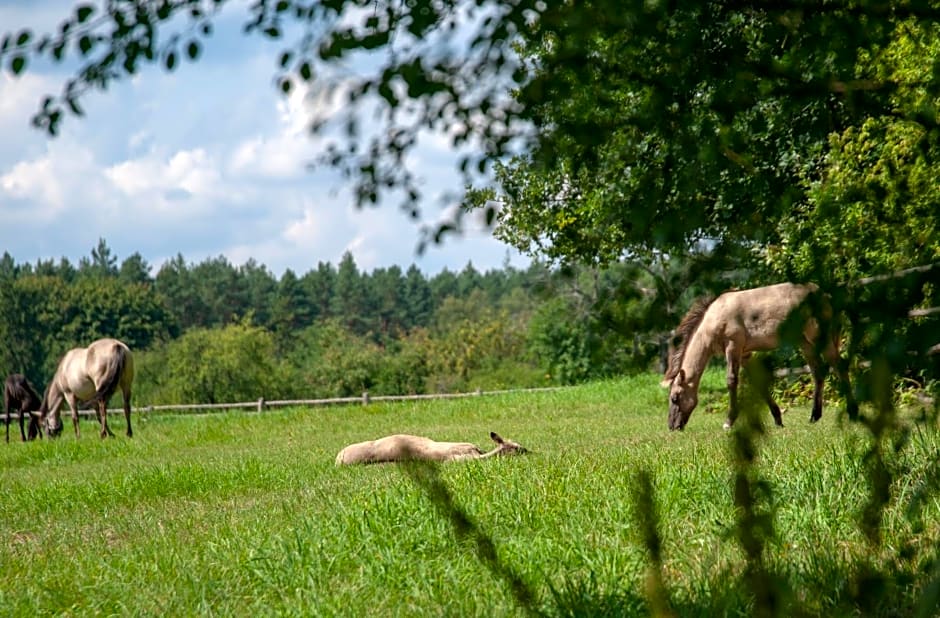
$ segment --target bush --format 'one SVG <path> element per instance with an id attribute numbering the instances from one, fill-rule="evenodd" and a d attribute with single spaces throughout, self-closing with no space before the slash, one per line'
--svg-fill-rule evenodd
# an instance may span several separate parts
<path id="1" fill-rule="evenodd" d="M 198 403 L 228 403 L 250 401 L 263 397 L 270 399 L 280 398 L 292 394 L 289 368 L 275 359 L 273 334 L 264 329 L 239 322 L 220 329 L 193 329 L 173 341 L 137 355 L 136 401 L 155 404 Z"/>

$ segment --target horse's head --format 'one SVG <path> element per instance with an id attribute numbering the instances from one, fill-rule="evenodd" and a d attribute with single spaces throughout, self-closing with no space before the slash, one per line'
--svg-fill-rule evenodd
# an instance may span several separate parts
<path id="1" fill-rule="evenodd" d="M 59 415 L 49 415 L 46 420 L 46 429 L 47 433 L 50 438 L 56 438 L 62 433 L 63 425 Z"/>
<path id="2" fill-rule="evenodd" d="M 58 406 L 51 410 L 49 405 L 50 393 L 53 387 L 51 383 L 45 390 L 38 413 L 39 425 L 45 425 L 46 431 L 50 438 L 58 437 L 62 433 L 63 427 Z M 41 436 L 41 430 L 37 427 L 40 432 Z"/>
<path id="3" fill-rule="evenodd" d="M 680 430 L 684 428 L 697 404 L 698 391 L 697 384 L 686 380 L 686 373 L 681 368 L 673 380 L 670 387 L 668 423 L 670 430 Z"/>
<path id="4" fill-rule="evenodd" d="M 511 440 L 503 438 L 496 433 L 491 431 L 490 435 L 492 440 L 498 445 L 497 455 L 509 455 L 524 454 L 528 452 L 526 448 L 519 444 Z"/>

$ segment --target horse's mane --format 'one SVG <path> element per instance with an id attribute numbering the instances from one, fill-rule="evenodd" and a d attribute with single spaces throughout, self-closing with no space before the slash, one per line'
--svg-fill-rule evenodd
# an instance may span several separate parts
<path id="1" fill-rule="evenodd" d="M 670 340 L 667 366 L 664 376 L 664 383 L 671 382 L 678 373 L 687 345 L 703 318 L 704 314 L 717 297 L 713 296 L 705 296 L 694 301 L 692 306 L 682 319 Z"/>

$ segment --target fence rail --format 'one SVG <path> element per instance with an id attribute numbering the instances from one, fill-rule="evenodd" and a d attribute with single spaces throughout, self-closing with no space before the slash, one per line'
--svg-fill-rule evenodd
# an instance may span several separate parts
<path id="1" fill-rule="evenodd" d="M 360 396 L 336 398 L 269 400 L 261 398 L 255 401 L 243 402 L 200 404 L 163 404 L 132 407 L 132 412 L 147 414 L 164 411 L 193 412 L 247 409 L 261 412 L 269 408 L 296 406 L 307 406 L 311 407 L 360 403 L 364 405 L 375 402 L 415 401 L 441 399 L 450 399 L 507 394 L 525 392 L 545 392 L 558 390 L 564 387 L 541 387 L 524 389 L 508 389 L 488 391 L 478 390 L 470 392 L 403 395 L 372 396 L 366 391 Z M 80 416 L 96 416 L 97 412 L 93 409 L 82 408 L 78 412 Z M 108 415 L 123 414 L 123 408 L 108 408 Z M 19 420 L 19 412 L 10 411 L 11 420 Z"/>

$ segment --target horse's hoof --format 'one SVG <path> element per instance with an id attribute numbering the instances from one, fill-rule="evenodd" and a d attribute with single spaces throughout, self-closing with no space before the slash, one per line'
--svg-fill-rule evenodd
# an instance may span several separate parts
<path id="1" fill-rule="evenodd" d="M 726 431 L 728 431 L 732 429 L 732 424 L 726 421 L 723 425 L 723 429 Z"/>
<path id="2" fill-rule="evenodd" d="M 820 420 L 821 417 L 811 416 L 810 421 L 810 423 L 815 423 Z"/>

